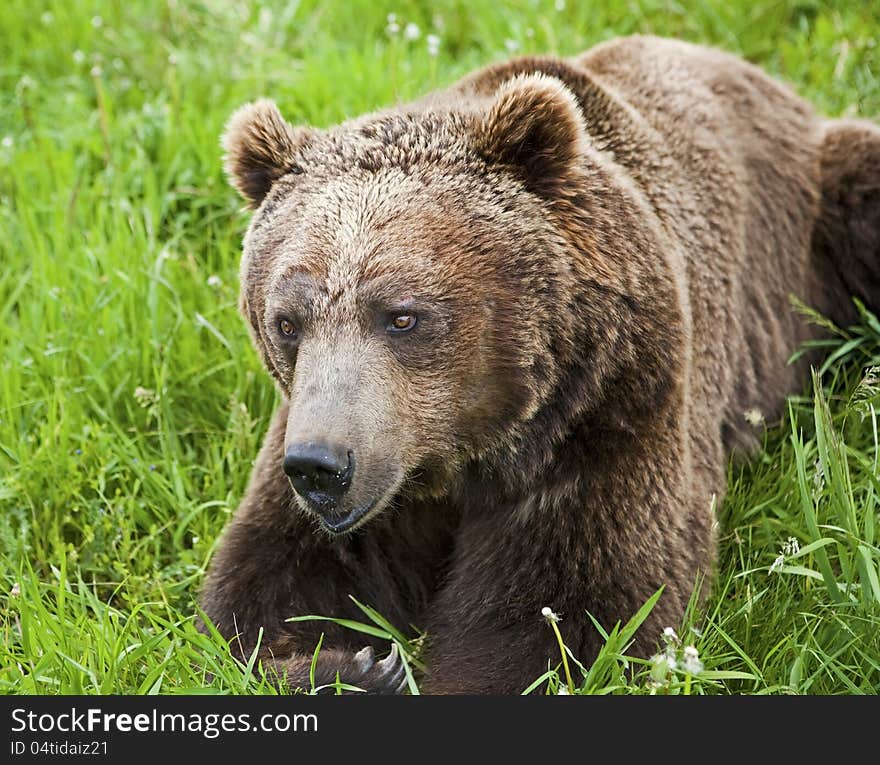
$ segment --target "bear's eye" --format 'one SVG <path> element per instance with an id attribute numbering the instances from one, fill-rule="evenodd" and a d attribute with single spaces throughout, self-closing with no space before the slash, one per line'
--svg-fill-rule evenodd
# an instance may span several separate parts
<path id="1" fill-rule="evenodd" d="M 284 318 L 279 321 L 278 326 L 280 332 L 285 336 L 289 337 L 294 335 L 296 331 L 294 324 L 289 320 Z"/>
<path id="2" fill-rule="evenodd" d="M 394 333 L 401 333 L 410 331 L 417 325 L 417 317 L 413 314 L 400 313 L 392 316 L 388 325 L 388 331 Z"/>

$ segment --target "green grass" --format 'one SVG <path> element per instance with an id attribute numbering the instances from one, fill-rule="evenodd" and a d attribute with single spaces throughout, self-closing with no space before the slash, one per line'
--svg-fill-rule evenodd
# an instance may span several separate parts
<path id="1" fill-rule="evenodd" d="M 507 55 L 508 50 L 571 54 L 612 36 L 641 31 L 712 43 L 742 54 L 788 81 L 828 115 L 880 115 L 880 25 L 874 0 L 775 2 L 727 0 L 700 5 L 650 0 L 570 1 L 559 11 L 551 0 L 501 4 L 489 0 L 241 2 L 60 2 L 42 7 L 29 0 L 7 0 L 0 23 L 0 665 L 0 693 L 274 692 L 270 684 L 234 662 L 222 641 L 194 630 L 194 598 L 219 534 L 241 496 L 277 396 L 236 311 L 238 255 L 247 219 L 222 176 L 218 135 L 233 108 L 260 95 L 273 96 L 291 121 L 323 126 L 449 82 L 466 72 Z M 866 313 L 863 322 L 828 347 L 837 356 L 805 398 L 793 399 L 788 412 L 771 413 L 762 449 L 743 466 L 730 466 L 728 499 L 720 506 L 720 569 L 706 604 L 693 607 L 667 648 L 676 670 L 663 661 L 625 673 L 623 655 L 634 624 L 612 630 L 599 661 L 586 671 L 568 656 L 573 687 L 591 693 L 876 693 L 880 688 L 880 585 L 878 581 L 878 384 L 865 371 L 880 363 L 880 324 Z M 386 13 L 422 28 L 415 42 L 387 38 Z M 697 675 L 682 670 L 684 645 L 694 643 L 704 667 Z M 798 540 L 800 551 L 773 565 L 789 536 Z M 425 34 L 441 36 L 439 56 L 428 56 Z M 551 689 L 567 682 L 563 669 L 548 668 Z M 557 626 L 564 641 L 567 620 L 590 617 L 570 614 Z"/>

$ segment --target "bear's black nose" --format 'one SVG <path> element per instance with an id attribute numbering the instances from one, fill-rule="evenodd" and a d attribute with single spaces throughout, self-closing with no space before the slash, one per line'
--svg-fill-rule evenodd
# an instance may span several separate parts
<path id="1" fill-rule="evenodd" d="M 314 442 L 303 442 L 288 445 L 283 464 L 283 468 L 295 491 L 312 504 L 322 509 L 333 505 L 349 488 L 354 468 L 354 459 L 351 451 L 339 446 Z"/>

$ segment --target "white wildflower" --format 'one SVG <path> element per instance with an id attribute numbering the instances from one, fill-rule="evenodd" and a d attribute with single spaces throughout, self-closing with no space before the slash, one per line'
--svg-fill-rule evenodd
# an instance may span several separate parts
<path id="1" fill-rule="evenodd" d="M 137 386 L 134 391 L 134 397 L 140 406 L 145 407 L 149 406 L 157 401 L 158 397 L 155 391 L 141 386 Z"/>
<path id="2" fill-rule="evenodd" d="M 747 409 L 743 414 L 745 419 L 751 426 L 756 427 L 763 425 L 765 421 L 764 415 L 756 408 Z"/>
<path id="3" fill-rule="evenodd" d="M 408 41 L 413 41 L 417 40 L 420 36 L 421 32 L 417 24 L 411 22 L 406 24 L 403 34 L 404 38 Z"/>
<path id="4" fill-rule="evenodd" d="M 656 654 L 651 659 L 651 669 L 650 674 L 652 682 L 661 685 L 666 683 L 668 677 L 669 669 L 666 654 Z"/>
<path id="5" fill-rule="evenodd" d="M 567 686 L 561 683 L 558 687 L 556 695 L 571 695 L 569 690 Z"/>
<path id="6" fill-rule="evenodd" d="M 83 51 L 79 50 L 75 50 L 72 55 L 73 60 L 77 64 L 81 64 L 85 61 L 86 57 Z"/>
<path id="7" fill-rule="evenodd" d="M 511 54 L 515 53 L 518 49 L 519 45 L 517 41 L 512 39 L 507 39 L 504 44 L 507 51 Z"/>
<path id="8" fill-rule="evenodd" d="M 97 16 L 92 17 L 91 22 L 92 26 L 97 29 L 103 26 L 103 20 L 101 16 L 95 15 Z"/>
<path id="9" fill-rule="evenodd" d="M 222 281 L 218 275 L 213 274 L 208 277 L 207 282 L 207 286 L 214 288 L 220 287 L 222 285 Z"/>
<path id="10" fill-rule="evenodd" d="M 781 568 L 784 563 L 786 558 L 797 554 L 800 550 L 799 542 L 795 537 L 789 536 L 783 545 L 778 556 L 770 567 L 768 573 L 773 573 Z"/>
<path id="11" fill-rule="evenodd" d="M 437 57 L 440 48 L 441 40 L 439 36 L 434 34 L 429 34 L 426 38 L 427 49 L 430 57 Z"/>
<path id="12" fill-rule="evenodd" d="M 400 31 L 400 25 L 397 21 L 396 14 L 390 13 L 387 17 L 387 25 L 385 30 L 387 35 L 390 37 L 395 38 Z"/>
<path id="13" fill-rule="evenodd" d="M 168 62 L 170 66 L 176 66 L 179 62 L 179 57 L 177 53 L 171 52 L 168 57 Z"/>
<path id="14" fill-rule="evenodd" d="M 683 657 L 682 668 L 691 675 L 699 674 L 703 669 L 703 664 L 699 657 L 698 651 L 695 646 L 689 645 L 684 648 L 683 653 Z"/>
<path id="15" fill-rule="evenodd" d="M 258 26 L 261 31 L 265 33 L 269 31 L 273 25 L 274 19 L 273 11 L 269 8 L 263 8 L 259 10 L 258 21 Z"/>
<path id="16" fill-rule="evenodd" d="M 102 69 L 99 65 L 95 65 L 90 69 L 90 75 L 94 78 L 99 78 L 102 74 Z"/>
<path id="17" fill-rule="evenodd" d="M 555 8 L 557 12 L 561 12 L 565 10 L 566 5 L 565 0 L 555 0 Z"/>
<path id="18" fill-rule="evenodd" d="M 11 148 L 14 144 L 14 138 L 10 135 L 5 135 L 0 142 L 3 148 L 7 149 Z"/>
<path id="19" fill-rule="evenodd" d="M 678 643 L 679 639 L 677 634 L 675 630 L 671 627 L 666 627 L 663 631 L 663 637 L 667 642 Z"/>
<path id="20" fill-rule="evenodd" d="M 15 582 L 12 587 L 9 593 L 10 597 L 19 597 L 21 592 L 20 584 L 17 582 Z"/>
<path id="21" fill-rule="evenodd" d="M 51 12 L 47 11 L 42 13 L 40 18 L 42 23 L 47 26 L 52 24 L 54 20 L 54 16 Z"/>
<path id="22" fill-rule="evenodd" d="M 557 622 L 560 621 L 560 617 L 549 607 L 544 607 L 541 612 L 542 616 L 549 621 Z"/>

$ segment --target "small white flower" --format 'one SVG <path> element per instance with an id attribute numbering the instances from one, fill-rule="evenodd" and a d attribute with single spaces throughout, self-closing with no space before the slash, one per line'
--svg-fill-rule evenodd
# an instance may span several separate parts
<path id="1" fill-rule="evenodd" d="M 171 52 L 168 57 L 168 62 L 170 66 L 176 66 L 179 62 L 179 57 L 177 53 Z"/>
<path id="2" fill-rule="evenodd" d="M 100 28 L 103 24 L 103 20 L 101 16 L 97 15 L 91 18 L 91 23 L 94 28 Z"/>
<path id="3" fill-rule="evenodd" d="M 680 641 L 675 630 L 671 627 L 666 627 L 663 631 L 663 636 L 665 640 L 676 643 Z"/>
<path id="4" fill-rule="evenodd" d="M 411 22 L 406 24 L 403 34 L 404 38 L 408 41 L 413 41 L 417 40 L 420 36 L 421 32 L 417 24 Z"/>
<path id="5" fill-rule="evenodd" d="M 434 34 L 429 34 L 426 38 L 427 49 L 430 57 L 437 57 L 440 48 L 441 40 L 439 36 Z"/>
<path id="6" fill-rule="evenodd" d="M 52 24 L 54 20 L 54 16 L 51 12 L 47 11 L 41 14 L 41 19 L 42 23 L 47 26 Z"/>
<path id="7" fill-rule="evenodd" d="M 19 597 L 21 592 L 20 585 L 18 582 L 15 582 L 12 587 L 9 593 L 10 597 Z"/>
<path id="8" fill-rule="evenodd" d="M 768 572 L 771 574 L 780 569 L 784 563 L 785 559 L 784 555 L 780 554 L 774 561 L 771 565 Z"/>
<path id="9" fill-rule="evenodd" d="M 666 654 L 658 654 L 651 657 L 651 669 L 650 674 L 652 682 L 658 685 L 663 685 L 668 681 L 669 666 Z"/>
<path id="10" fill-rule="evenodd" d="M 102 69 L 99 65 L 95 65 L 90 69 L 90 75 L 94 78 L 99 78 L 102 74 Z"/>
<path id="11" fill-rule="evenodd" d="M 541 613 L 543 617 L 549 621 L 557 622 L 560 621 L 560 617 L 549 607 L 543 607 Z"/>
<path id="12" fill-rule="evenodd" d="M 563 12 L 566 6 L 565 0 L 555 0 L 555 8 L 557 12 Z"/>
<path id="13" fill-rule="evenodd" d="M 782 548 L 782 555 L 789 557 L 798 553 L 800 549 L 799 542 L 795 537 L 789 536 Z"/>
<path id="14" fill-rule="evenodd" d="M 14 144 L 14 138 L 10 135 L 5 135 L 0 143 L 3 148 L 7 149 L 11 148 Z"/>
<path id="15" fill-rule="evenodd" d="M 563 684 L 560 684 L 557 690 L 557 694 L 555 695 L 571 695 L 569 690 L 567 686 Z"/>
<path id="16" fill-rule="evenodd" d="M 747 409 L 743 414 L 745 419 L 751 426 L 756 427 L 763 425 L 765 421 L 764 415 L 756 408 Z"/>
<path id="17" fill-rule="evenodd" d="M 397 22 L 397 17 L 395 13 L 389 13 L 387 16 L 387 22 L 388 24 L 392 24 Z"/>
<path id="18" fill-rule="evenodd" d="M 140 406 L 147 407 L 156 402 L 158 398 L 155 391 L 141 386 L 137 386 L 134 391 L 134 396 Z"/>
<path id="19" fill-rule="evenodd" d="M 389 21 L 386 27 L 386 34 L 390 37 L 395 38 L 400 31 L 400 25 L 395 21 Z M 389 14 L 389 17 L 393 16 L 395 14 Z"/>
<path id="20" fill-rule="evenodd" d="M 191 541 L 193 546 L 195 546 L 199 541 L 200 537 L 196 535 L 193 535 Z"/>
<path id="21" fill-rule="evenodd" d="M 207 281 L 208 287 L 216 288 L 222 285 L 222 281 L 218 275 L 213 274 L 208 277 Z"/>
<path id="22" fill-rule="evenodd" d="M 518 49 L 519 45 L 517 41 L 512 39 L 507 39 L 504 44 L 507 51 L 511 54 L 515 53 Z"/>
<path id="23" fill-rule="evenodd" d="M 113 59 L 112 64 L 113 68 L 117 70 L 117 71 L 121 71 L 124 67 L 124 63 L 122 59 L 118 57 Z"/>
<path id="24" fill-rule="evenodd" d="M 684 648 L 683 655 L 684 657 L 682 665 L 683 669 L 690 674 L 693 675 L 699 674 L 703 669 L 703 664 L 699 658 L 698 652 L 695 646 L 689 645 Z"/>

